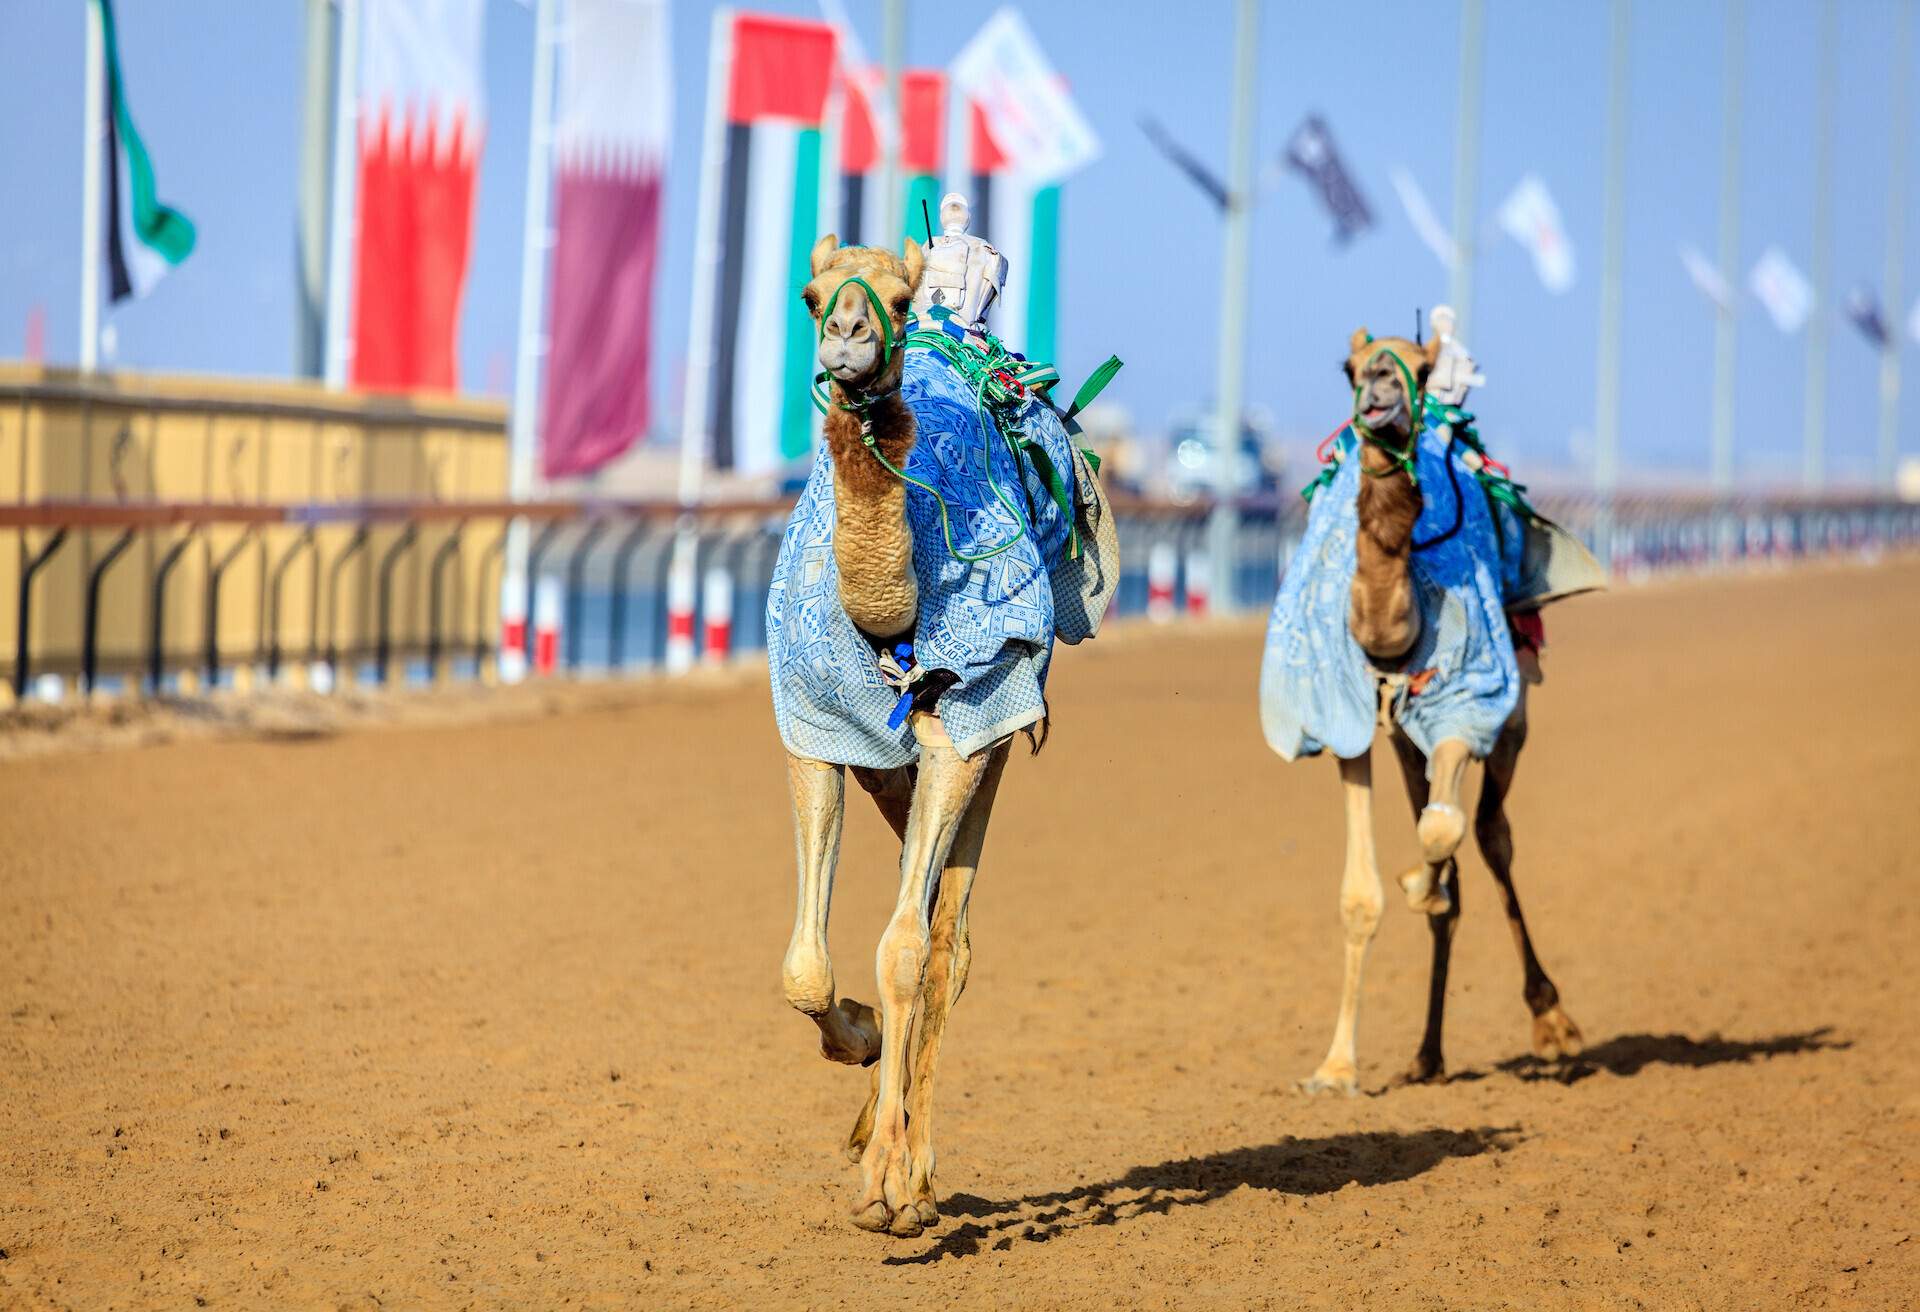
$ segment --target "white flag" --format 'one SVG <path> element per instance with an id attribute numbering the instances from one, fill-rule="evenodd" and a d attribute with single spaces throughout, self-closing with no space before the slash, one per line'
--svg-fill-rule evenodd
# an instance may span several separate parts
<path id="1" fill-rule="evenodd" d="M 1679 249 L 1680 258 L 1693 284 L 1721 310 L 1731 310 L 1734 304 L 1734 293 L 1727 281 L 1705 255 L 1695 247 L 1683 244 Z"/>
<path id="2" fill-rule="evenodd" d="M 1750 272 L 1749 287 L 1761 302 L 1781 333 L 1796 334 L 1805 323 L 1813 307 L 1812 288 L 1806 278 L 1777 246 L 1769 246 Z"/>
<path id="3" fill-rule="evenodd" d="M 1076 106 L 1017 11 L 1006 6 L 993 15 L 955 59 L 950 72 L 955 103 L 977 102 L 1002 153 L 1009 158 L 1012 170 L 1037 185 L 1055 184 L 1100 156 L 1100 143 L 1092 128 Z"/>
<path id="4" fill-rule="evenodd" d="M 1411 173 L 1403 166 L 1393 165 L 1389 172 L 1390 180 L 1417 235 L 1447 270 L 1452 271 L 1458 262 L 1458 251 L 1455 243 L 1438 219 L 1424 193 Z"/>
<path id="5" fill-rule="evenodd" d="M 1574 250 L 1564 231 L 1559 210 L 1546 186 L 1536 175 L 1528 174 L 1523 177 L 1499 209 L 1497 217 L 1502 228 L 1530 252 L 1539 277 L 1546 288 L 1556 294 L 1568 291 L 1575 281 Z"/>

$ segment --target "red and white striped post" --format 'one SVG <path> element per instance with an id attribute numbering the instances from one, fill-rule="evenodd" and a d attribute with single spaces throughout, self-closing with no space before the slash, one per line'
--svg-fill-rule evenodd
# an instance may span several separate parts
<path id="1" fill-rule="evenodd" d="M 694 663 L 694 623 L 696 592 L 696 545 L 690 533 L 683 533 L 676 543 L 667 578 L 667 635 L 665 662 L 668 674 L 686 673 Z"/>
<path id="2" fill-rule="evenodd" d="M 1174 601 L 1178 570 L 1178 554 L 1172 543 L 1162 541 L 1154 543 L 1149 551 L 1147 568 L 1148 596 L 1147 612 L 1151 621 L 1158 623 L 1170 622 L 1174 616 Z"/>
<path id="3" fill-rule="evenodd" d="M 560 580 L 550 576 L 543 576 L 537 581 L 534 611 L 534 650 L 533 667 L 536 674 L 544 676 L 553 674 L 556 670 L 563 608 L 563 596 Z"/>
<path id="4" fill-rule="evenodd" d="M 1212 579 L 1211 558 L 1208 551 L 1197 547 L 1189 550 L 1185 559 L 1186 597 L 1186 608 L 1190 617 L 1198 618 L 1206 616 L 1210 609 L 1210 592 Z"/>
<path id="5" fill-rule="evenodd" d="M 497 662 L 498 676 L 503 683 L 517 683 L 527 676 L 526 646 L 527 628 L 527 592 L 525 575 L 510 570 L 503 578 L 500 607 L 500 640 Z"/>
<path id="6" fill-rule="evenodd" d="M 723 665 L 730 659 L 734 594 L 733 580 L 729 570 L 716 564 L 707 570 L 703 579 L 702 598 L 703 626 L 702 661 L 709 666 Z"/>

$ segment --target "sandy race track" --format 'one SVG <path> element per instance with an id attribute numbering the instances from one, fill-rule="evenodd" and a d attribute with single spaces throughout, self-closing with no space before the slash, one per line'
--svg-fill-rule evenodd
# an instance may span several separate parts
<path id="1" fill-rule="evenodd" d="M 1427 929 L 1394 898 L 1370 962 L 1360 1037 L 1367 1097 L 1309 1100 L 1291 1091 L 1323 1054 L 1338 992 L 1340 812 L 1331 764 L 1283 765 L 1260 741 L 1254 707 L 1258 625 L 1118 633 L 1057 662 L 1052 745 L 1009 768 L 974 905 L 975 971 L 949 1033 L 941 1082 L 940 1227 L 904 1242 L 856 1232 L 844 1219 L 856 1172 L 838 1153 L 867 1078 L 818 1059 L 813 1030 L 779 995 L 793 884 L 784 774 L 763 687 L 747 674 L 505 721 L 348 732 L 304 741 L 201 741 L 0 763 L 0 1307 L 640 1307 L 1909 1308 L 1920 1304 L 1920 850 L 1913 833 L 1920 773 L 1920 564 L 1660 586 L 1561 606 L 1514 801 L 1518 879 L 1543 956 L 1592 1049 L 1566 1070 L 1533 1064 L 1515 957 L 1478 856 L 1467 857 L 1444 1086 L 1388 1089 L 1415 1049 L 1424 1002 Z M 832 937 L 842 990 L 871 1000 L 873 950 L 895 883 L 881 820 L 854 796 Z M 1382 757 L 1382 862 L 1390 878 L 1414 853 L 1400 785 Z"/>

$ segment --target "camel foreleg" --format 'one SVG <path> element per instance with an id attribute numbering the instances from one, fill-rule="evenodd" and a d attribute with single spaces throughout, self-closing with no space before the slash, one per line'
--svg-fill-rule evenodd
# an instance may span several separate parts
<path id="1" fill-rule="evenodd" d="M 861 1188 L 853 1206 L 853 1222 L 861 1228 L 912 1237 L 925 1227 L 911 1189 L 913 1166 L 905 1121 L 909 1058 L 908 1046 L 931 955 L 931 915 L 939 877 L 980 782 L 995 754 L 986 749 L 966 758 L 958 755 L 934 714 L 913 715 L 911 722 L 921 748 L 921 759 L 902 852 L 898 899 L 876 954 L 881 1040 L 879 1076 L 871 1137 L 861 1161 Z"/>
<path id="2" fill-rule="evenodd" d="M 1442 1036 L 1451 947 L 1461 908 L 1457 858 L 1449 858 L 1441 868 L 1431 896 L 1428 923 L 1433 941 L 1427 1013 L 1422 1043 L 1403 1080 L 1411 1084 L 1437 1079 L 1445 1072 Z M 1426 759 L 1403 732 L 1396 730 L 1392 738 L 1416 821 L 1428 806 L 1430 789 L 1426 774 Z"/>
<path id="3" fill-rule="evenodd" d="M 1466 821 L 1460 798 L 1464 772 L 1471 755 L 1466 742 L 1451 737 L 1436 744 L 1430 763 L 1431 781 L 1417 815 L 1417 833 L 1422 846 L 1422 862 L 1398 878 L 1410 908 L 1434 916 L 1446 914 L 1449 892 L 1440 874 L 1453 859 L 1466 832 Z"/>
<path id="4" fill-rule="evenodd" d="M 835 999 L 835 982 L 827 945 L 827 929 L 844 812 L 844 767 L 788 755 L 788 775 L 794 816 L 798 889 L 796 919 L 783 965 L 783 988 L 789 1003 L 812 1019 L 820 1030 L 822 1055 L 833 1061 L 860 1066 L 872 1062 L 879 1052 L 880 1035 L 872 1009 L 851 999 Z"/>
<path id="5" fill-rule="evenodd" d="M 1356 1036 L 1358 1003 L 1365 957 L 1385 903 L 1375 853 L 1371 805 L 1371 748 L 1363 755 L 1338 761 L 1347 817 L 1347 850 L 1340 894 L 1340 909 L 1345 932 L 1345 962 L 1340 1008 L 1328 1053 L 1318 1070 L 1299 1085 L 1304 1092 L 1315 1093 L 1337 1090 L 1353 1095 L 1358 1092 Z"/>

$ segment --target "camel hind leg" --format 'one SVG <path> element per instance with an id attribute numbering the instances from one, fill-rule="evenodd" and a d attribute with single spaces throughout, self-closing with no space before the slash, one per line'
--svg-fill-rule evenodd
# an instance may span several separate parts
<path id="1" fill-rule="evenodd" d="M 1513 847 L 1510 827 L 1504 807 L 1527 735 L 1525 689 L 1520 702 L 1486 761 L 1485 777 L 1475 819 L 1476 841 L 1496 881 L 1524 971 L 1523 994 L 1533 1018 L 1532 1047 L 1537 1056 L 1549 1060 L 1578 1055 L 1584 1043 L 1580 1029 L 1561 1007 L 1558 990 L 1541 966 L 1524 919 L 1512 878 Z"/>
<path id="2" fill-rule="evenodd" d="M 1421 1046 L 1402 1080 L 1410 1084 L 1439 1079 L 1445 1073 L 1442 1034 L 1451 949 L 1461 907 L 1457 857 L 1447 858 L 1433 883 L 1428 908 L 1428 923 L 1432 939 L 1432 953 L 1426 1021 Z M 1396 730 L 1392 740 L 1417 822 L 1430 802 L 1425 757 L 1404 733 Z"/>

